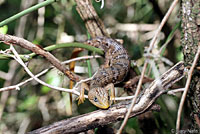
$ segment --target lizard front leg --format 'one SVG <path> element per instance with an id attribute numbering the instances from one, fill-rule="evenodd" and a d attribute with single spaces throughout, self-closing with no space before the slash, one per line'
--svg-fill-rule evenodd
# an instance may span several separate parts
<path id="1" fill-rule="evenodd" d="M 88 84 L 87 84 L 83 82 L 82 84 L 81 82 L 80 90 L 80 94 L 78 98 L 77 97 L 78 103 L 79 106 L 81 103 L 84 103 L 85 97 L 84 98 L 84 93 L 85 89 L 89 91 L 89 87 Z"/>
<path id="2" fill-rule="evenodd" d="M 110 100 L 107 100 L 110 102 L 110 106 L 114 100 L 115 103 L 115 90 L 114 85 L 115 84 L 112 83 L 108 84 L 105 88 L 108 92 L 110 89 Z"/>

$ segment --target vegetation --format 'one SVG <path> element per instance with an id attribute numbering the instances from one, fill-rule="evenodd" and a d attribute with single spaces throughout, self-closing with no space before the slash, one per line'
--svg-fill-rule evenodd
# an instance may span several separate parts
<path id="1" fill-rule="evenodd" d="M 164 26 L 158 36 L 151 55 L 145 55 L 157 28 L 173 1 L 169 0 L 105 0 L 104 8 L 100 9 L 102 2 L 97 2 L 93 0 L 93 5 L 97 13 L 102 20 L 111 37 L 115 39 L 123 39 L 123 45 L 128 51 L 132 64 L 132 68 L 136 68 L 140 70 L 132 69 L 139 75 L 145 61 L 148 57 L 152 64 L 147 66 L 147 70 L 145 76 L 152 79 L 156 78 L 168 70 L 171 66 L 179 61 L 183 60 L 183 56 L 181 48 L 181 36 L 180 7 L 180 3 L 178 3 Z M 103 55 L 102 51 L 93 47 L 85 46 L 81 43 L 91 37 L 85 26 L 84 22 L 76 10 L 76 2 L 72 0 L 48 0 L 37 6 L 38 1 L 32 0 L 2 0 L 0 3 L 0 33 L 12 35 L 23 38 L 50 52 L 61 61 L 65 61 L 71 59 L 83 56 L 96 54 Z M 86 99 L 85 103 L 78 105 L 76 99 L 78 96 L 65 92 L 55 90 L 40 84 L 33 80 L 18 88 L 21 90 L 12 90 L 0 92 L 0 133 L 12 134 L 17 133 L 25 133 L 55 122 L 75 116 L 93 111 L 99 109 L 94 106 Z M 123 133 L 131 134 L 136 133 L 168 134 L 174 131 L 176 127 L 177 111 L 181 95 L 181 91 L 173 95 L 163 95 L 159 97 L 156 102 L 162 109 L 158 112 L 148 112 L 133 118 L 129 119 Z M 0 53 L 0 88 L 6 87 L 17 84 L 30 78 L 30 77 L 18 63 L 10 56 Z M 27 63 L 28 67 L 34 75 L 52 66 L 46 59 L 18 46 L 14 45 L 23 60 Z M 103 58 L 86 59 L 70 63 L 66 65 L 70 70 L 83 77 L 91 77 L 103 62 Z M 55 69 L 51 69 L 39 78 L 49 84 L 68 89 L 74 88 L 74 83 L 62 73 Z M 191 120 L 189 117 L 191 110 L 190 105 L 185 104 L 181 120 L 181 129 L 187 129 L 191 124 Z M 126 96 L 133 95 L 137 85 L 131 89 L 118 88 L 117 96 Z M 104 128 L 96 128 L 94 133 L 101 133 L 102 130 L 111 127 L 116 130 L 120 128 L 121 120 Z M 4 51 L 10 47 L 9 45 L 0 41 L 0 50 Z M 171 89 L 184 87 L 184 81 L 183 80 L 175 84 Z M 145 89 L 151 82 L 146 82 L 141 89 Z M 10 20 L 5 20 L 14 15 Z M 22 14 L 17 14 L 22 11 Z M 80 50 L 79 48 L 85 48 Z"/>

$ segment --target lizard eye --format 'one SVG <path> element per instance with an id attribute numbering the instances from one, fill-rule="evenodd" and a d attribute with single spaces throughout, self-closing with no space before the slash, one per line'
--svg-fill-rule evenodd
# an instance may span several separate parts
<path id="1" fill-rule="evenodd" d="M 96 96 L 94 99 L 94 102 L 98 102 L 98 100 Z"/>

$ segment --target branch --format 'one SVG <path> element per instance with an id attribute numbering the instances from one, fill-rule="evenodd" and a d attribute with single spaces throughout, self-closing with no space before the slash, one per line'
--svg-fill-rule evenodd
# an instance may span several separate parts
<path id="1" fill-rule="evenodd" d="M 20 64 L 21 64 L 25 71 L 35 80 L 41 84 L 50 88 L 55 89 L 59 91 L 62 91 L 72 93 L 77 95 L 81 95 L 80 94 L 79 92 L 74 89 L 76 88 L 71 89 L 67 89 L 59 87 L 54 86 L 44 82 L 44 81 L 41 80 L 36 77 L 28 68 L 22 60 L 17 52 L 14 48 L 12 44 L 10 47 L 10 49 L 13 53 L 14 54 L 13 58 Z"/>
<path id="2" fill-rule="evenodd" d="M 52 51 L 56 49 L 64 48 L 69 47 L 74 47 L 87 49 L 87 50 L 95 52 L 102 55 L 105 53 L 100 49 L 92 46 L 86 45 L 88 44 L 74 42 L 72 43 L 64 43 L 52 45 L 48 46 L 44 48 L 43 49 L 47 51 Z M 24 61 L 28 61 L 33 58 L 33 57 L 37 55 L 36 53 L 29 53 L 31 54 L 21 55 L 20 54 L 20 58 Z M 12 58 L 12 56 L 0 54 L 0 59 L 7 59 Z"/>
<path id="3" fill-rule="evenodd" d="M 105 36 L 110 37 L 106 30 L 104 25 L 100 18 L 98 16 L 93 6 L 92 5 L 91 0 L 75 0 L 77 4 L 77 7 L 76 8 L 83 21 L 85 22 L 86 27 L 92 38 L 96 37 L 97 36 Z"/>
<path id="4" fill-rule="evenodd" d="M 62 72 L 72 80 L 75 81 L 80 81 L 81 77 L 77 75 L 72 72 L 71 72 L 63 65 L 62 64 L 59 60 L 50 53 L 47 51 L 26 40 L 22 38 L 9 35 L 5 35 L 0 33 L 0 41 L 3 41 L 4 43 L 11 44 L 15 44 L 22 47 L 35 53 L 43 56 L 54 66 L 59 70 Z"/>
<path id="5" fill-rule="evenodd" d="M 100 126 L 109 124 L 117 121 L 122 119 L 127 112 L 127 107 L 129 107 L 132 101 L 125 101 L 118 104 L 114 105 L 110 108 L 107 110 L 98 110 L 93 112 L 78 116 L 65 120 L 57 122 L 53 124 L 36 130 L 29 133 L 30 134 L 44 133 L 47 134 L 53 133 L 57 134 L 76 133 L 84 131 Z M 173 84 L 179 80 L 184 76 L 184 64 L 183 62 L 179 62 L 174 66 L 166 72 L 158 79 L 154 80 L 148 88 L 142 93 L 140 97 L 137 101 L 134 107 L 131 111 L 129 118 L 132 117 L 136 116 L 145 112 L 151 107 L 153 108 L 152 105 L 158 97 L 165 93 L 168 88 Z"/>
<path id="6" fill-rule="evenodd" d="M 186 82 L 185 89 L 181 98 L 181 100 L 179 106 L 178 112 L 177 115 L 176 130 L 178 132 L 180 128 L 180 124 L 181 114 L 183 108 L 184 102 L 186 98 L 187 93 L 189 89 L 190 84 L 192 77 L 193 72 L 196 65 L 197 64 L 200 53 L 200 43 L 199 41 L 198 49 L 193 62 L 192 65 L 192 66 L 188 73 L 188 78 Z"/>
<path id="7" fill-rule="evenodd" d="M 137 97 L 140 91 L 140 89 L 142 85 L 142 83 L 146 69 L 148 64 L 148 60 L 145 60 L 144 66 L 141 74 L 141 77 L 138 84 L 135 95 L 135 99 L 134 97 L 132 103 L 130 107 L 122 124 L 120 127 L 120 128 L 117 133 L 118 134 L 120 134 L 125 126 L 128 120 L 128 118 L 132 108 L 134 107 L 136 100 Z M 147 50 L 147 54 L 149 54 L 152 50 L 155 44 L 157 37 L 161 30 L 164 25 L 172 12 L 178 2 L 178 0 L 174 0 L 174 1 L 171 5 L 169 9 L 164 17 L 161 22 L 152 40 L 151 41 L 149 46 Z"/>
<path id="8" fill-rule="evenodd" d="M 24 85 L 34 79 L 32 77 L 28 79 L 15 85 L 10 86 L 6 87 L 0 88 L 0 92 L 4 91 L 13 90 L 20 90 L 20 86 L 23 86 Z M 62 64 L 67 64 L 71 62 L 81 60 L 95 58 L 100 58 L 100 56 L 96 55 L 94 56 L 85 56 L 72 59 L 62 62 Z M 49 70 L 53 68 L 52 66 L 48 68 L 35 75 L 35 77 L 39 77 L 43 75 L 49 71 Z"/>
<path id="9" fill-rule="evenodd" d="M 27 133 L 30 134 L 68 134 L 77 133 L 89 130 L 90 129 L 97 128 L 95 127 L 106 125 L 111 123 L 116 122 L 123 119 L 125 114 L 127 111 L 127 106 L 130 105 L 131 101 L 125 101 L 123 102 L 113 106 L 107 110 L 99 110 L 85 114 L 73 117 L 72 118 L 56 122 L 48 126 L 43 127 L 39 129 L 29 132 Z M 160 107 L 157 105 L 153 105 L 150 110 L 159 111 Z M 136 116 L 137 114 L 133 112 L 132 112 L 130 117 Z"/>
<path id="10" fill-rule="evenodd" d="M 28 79 L 15 85 L 2 88 L 0 88 L 0 93 L 1 91 L 16 90 L 20 90 L 20 86 L 24 85 L 25 84 L 34 79 L 35 80 L 39 83 L 43 85 L 56 90 L 65 92 L 72 93 L 76 95 L 80 95 L 80 93 L 75 89 L 78 89 L 78 85 L 81 83 L 89 80 L 93 78 L 92 77 L 87 79 L 79 80 L 81 81 L 77 82 L 73 89 L 69 89 L 53 86 L 38 79 L 38 77 L 44 74 L 49 71 L 52 67 L 49 68 L 44 70 L 36 75 L 33 75 L 29 69 L 26 66 L 22 60 L 19 55 L 16 51 L 12 45 L 10 50 L 14 53 L 14 55 L 6 54 L 5 52 L 1 52 L 13 58 L 24 67 L 24 70 L 32 77 Z M 62 64 L 67 64 L 74 61 L 86 59 L 93 58 L 97 58 L 101 57 L 97 55 L 95 56 L 85 56 L 72 59 L 62 62 Z M 131 99 L 135 96 L 129 96 L 125 97 L 116 97 L 115 100 L 126 100 Z M 89 96 L 85 95 L 84 94 L 85 98 L 89 98 L 87 97 Z M 94 73 L 93 77 L 95 75 Z"/>

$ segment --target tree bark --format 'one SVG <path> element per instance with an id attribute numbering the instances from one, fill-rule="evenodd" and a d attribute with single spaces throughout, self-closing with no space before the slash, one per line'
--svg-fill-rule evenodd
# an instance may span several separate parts
<path id="1" fill-rule="evenodd" d="M 131 102 L 130 100 L 128 101 L 126 101 L 113 106 L 107 110 L 99 110 L 85 114 L 77 116 L 64 120 L 56 122 L 48 126 L 46 126 L 28 133 L 29 134 L 72 134 L 82 132 L 101 126 L 107 125 L 109 124 L 123 119 L 127 111 L 127 106 L 129 106 Z M 161 108 L 157 105 L 153 105 L 150 110 L 158 110 Z M 130 116 L 131 117 L 135 116 L 139 113 L 132 112 Z"/>
<path id="2" fill-rule="evenodd" d="M 183 50 L 185 65 L 187 67 L 191 66 L 198 48 L 198 45 L 200 45 L 200 1 L 198 0 L 182 0 L 181 7 L 182 30 L 182 36 L 181 43 L 182 41 Z M 193 124 L 192 127 L 198 129 L 200 128 L 200 74 L 199 70 L 195 69 L 192 78 L 188 95 L 188 99 L 191 105 L 193 113 L 192 111 L 191 115 Z M 197 64 L 198 67 L 200 64 L 200 59 Z"/>
<path id="3" fill-rule="evenodd" d="M 124 118 L 125 114 L 127 113 L 127 109 L 130 105 L 131 101 L 124 101 L 124 102 L 116 104 L 107 110 L 99 110 L 79 116 L 73 117 L 69 119 L 54 123 L 54 124 L 44 127 L 41 128 L 31 132 L 28 133 L 31 134 L 37 134 L 41 133 L 50 134 L 61 134 L 76 133 L 84 131 L 100 126 L 107 125 L 114 122 L 118 121 Z M 138 96 L 137 102 L 133 108 L 129 117 L 129 118 L 132 117 L 136 116 L 145 112 L 150 108 L 152 109 L 153 104 L 160 95 L 164 94 L 169 87 L 176 82 L 181 79 L 184 75 L 184 67 L 183 62 L 179 62 L 166 72 L 159 78 L 155 79 L 149 86 L 148 88 L 144 90 L 139 97 Z M 154 110 L 159 108 L 154 106 Z"/>
<path id="4" fill-rule="evenodd" d="M 97 14 L 92 4 L 91 0 L 75 0 L 77 4 L 77 7 L 76 8 L 80 16 L 85 23 L 86 27 L 92 38 L 99 36 L 103 36 L 110 37 L 110 36 L 106 30 L 106 29 L 102 21 Z"/>

